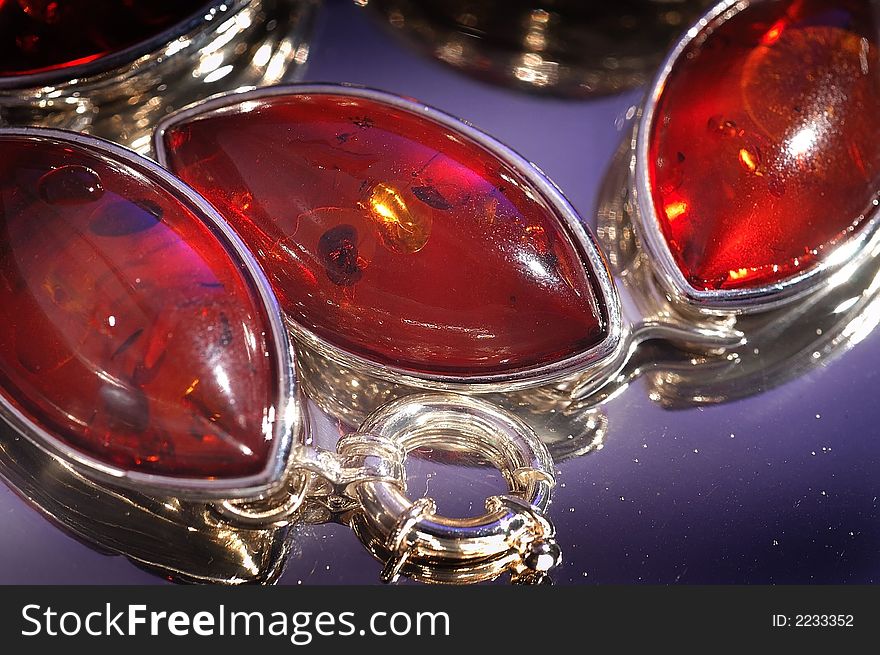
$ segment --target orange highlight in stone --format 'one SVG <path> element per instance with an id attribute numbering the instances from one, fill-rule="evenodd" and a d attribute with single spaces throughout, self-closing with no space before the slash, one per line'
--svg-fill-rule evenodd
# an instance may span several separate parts
<path id="1" fill-rule="evenodd" d="M 430 210 L 420 211 L 415 205 L 411 211 L 410 205 L 415 203 L 407 203 L 402 192 L 387 184 L 379 183 L 374 188 L 370 195 L 368 202 L 370 213 L 380 234 L 381 242 L 392 251 L 400 253 L 415 253 L 422 249 L 428 241 L 433 220 Z"/>
<path id="2" fill-rule="evenodd" d="M 674 201 L 665 206 L 664 210 L 667 217 L 670 221 L 675 220 L 687 212 L 688 206 L 685 201 Z"/>
<path id="3" fill-rule="evenodd" d="M 769 46 L 778 41 L 785 26 L 785 20 L 779 20 L 767 31 L 761 41 L 762 45 Z"/>
<path id="4" fill-rule="evenodd" d="M 758 171 L 757 157 L 748 150 L 744 148 L 739 150 L 739 159 L 744 168 L 749 172 L 761 175 L 760 171 Z"/>

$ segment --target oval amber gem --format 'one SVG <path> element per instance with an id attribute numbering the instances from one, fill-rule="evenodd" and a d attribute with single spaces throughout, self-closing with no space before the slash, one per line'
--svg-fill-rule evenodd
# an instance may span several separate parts
<path id="1" fill-rule="evenodd" d="M 262 473 L 268 466 L 274 444 L 270 426 L 278 393 L 278 374 L 267 314 L 253 281 L 243 273 L 235 254 L 207 226 L 197 208 L 150 173 L 85 146 L 51 139 L 0 134 L 0 392 L 5 403 L 74 452 L 122 470 L 181 478 L 237 479 Z"/>
<path id="2" fill-rule="evenodd" d="M 655 212 L 673 257 L 688 283 L 697 290 L 750 289 L 780 283 L 821 263 L 835 248 L 864 227 L 875 208 L 880 181 L 880 125 L 876 111 L 880 103 L 880 58 L 877 41 L 880 16 L 874 4 L 865 0 L 800 0 L 777 2 L 755 2 L 722 23 L 710 25 L 676 60 L 658 101 L 649 134 L 649 176 Z"/>
<path id="3" fill-rule="evenodd" d="M 517 170 L 465 134 L 410 110 L 363 96 L 305 92 L 244 101 L 236 106 L 191 117 L 171 125 L 164 133 L 164 155 L 170 168 L 214 204 L 258 257 L 288 317 L 320 338 L 358 356 L 413 373 L 463 377 L 501 375 L 577 356 L 600 343 L 607 333 L 607 311 L 584 252 L 542 193 Z"/>

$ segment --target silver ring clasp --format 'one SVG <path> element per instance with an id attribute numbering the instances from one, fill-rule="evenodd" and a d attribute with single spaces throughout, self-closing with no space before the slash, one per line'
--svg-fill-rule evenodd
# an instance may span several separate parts
<path id="1" fill-rule="evenodd" d="M 358 432 L 341 439 L 336 450 L 349 466 L 367 466 L 382 475 L 358 479 L 348 484 L 345 494 L 357 500 L 360 508 L 351 519 L 352 526 L 366 547 L 387 564 L 381 578 L 389 583 L 402 573 L 427 582 L 466 583 L 492 579 L 509 570 L 515 583 L 543 582 L 548 571 L 561 562 L 561 551 L 556 543 L 554 526 L 544 517 L 554 484 L 552 458 L 544 445 L 527 425 L 509 412 L 481 400 L 450 394 L 422 394 L 405 397 L 382 407 L 368 417 Z M 406 495 L 405 455 L 416 448 L 431 445 L 479 454 L 498 468 L 509 485 L 510 493 L 486 499 L 486 513 L 476 518 L 458 519 L 438 516 L 433 499 L 425 498 L 412 502 Z"/>

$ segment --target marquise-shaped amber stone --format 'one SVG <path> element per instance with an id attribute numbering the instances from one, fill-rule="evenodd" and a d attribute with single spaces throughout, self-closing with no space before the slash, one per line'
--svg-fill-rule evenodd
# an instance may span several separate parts
<path id="1" fill-rule="evenodd" d="M 241 105 L 192 117 L 167 129 L 163 144 L 170 168 L 214 204 L 258 257 L 286 313 L 293 321 L 331 344 L 369 360 L 421 374 L 468 376 L 501 375 L 578 355 L 602 341 L 607 332 L 607 311 L 586 257 L 557 212 L 526 177 L 463 133 L 413 111 L 370 98 L 341 93 L 301 93 L 244 101 Z"/>
<path id="2" fill-rule="evenodd" d="M 753 3 L 721 24 L 711 23 L 677 59 L 660 95 L 650 130 L 649 157 L 651 193 L 661 228 L 674 258 L 688 283 L 697 290 L 746 289 L 781 283 L 815 266 L 839 245 L 861 231 L 876 208 L 880 184 L 880 56 L 878 52 L 880 14 L 875 3 L 864 0 L 801 0 Z"/>
<path id="3" fill-rule="evenodd" d="M 278 372 L 265 309 L 251 279 L 243 274 L 239 261 L 202 220 L 197 209 L 150 173 L 87 147 L 46 138 L 0 135 L 0 388 L 4 401 L 71 451 L 125 470 L 174 477 L 203 478 L 237 478 L 258 474 L 267 468 L 272 446 L 271 423 L 278 390 Z"/>

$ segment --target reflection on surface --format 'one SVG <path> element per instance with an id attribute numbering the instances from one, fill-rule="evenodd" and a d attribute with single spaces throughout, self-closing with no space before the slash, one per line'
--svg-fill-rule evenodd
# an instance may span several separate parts
<path id="1" fill-rule="evenodd" d="M 124 49 L 149 41 L 178 24 L 192 19 L 196 14 L 210 9 L 211 3 L 206 0 L 68 0 L 62 2 L 47 2 L 43 0 L 19 0 L 0 3 L 0 76 L 26 75 L 74 67 L 106 57 Z"/>
<path id="2" fill-rule="evenodd" d="M 205 20 L 191 31 L 132 61 L 117 63 L 109 70 L 99 65 L 103 59 L 84 67 L 63 69 L 70 75 L 47 81 L 33 76 L 0 77 L 0 119 L 7 125 L 35 125 L 83 131 L 119 142 L 142 152 L 148 151 L 150 132 L 156 121 L 168 112 L 217 93 L 249 86 L 273 84 L 295 76 L 307 59 L 317 0 L 215 0 L 205 15 Z"/>
<path id="3" fill-rule="evenodd" d="M 176 582 L 237 584 L 274 582 L 281 573 L 291 546 L 288 537 L 290 526 L 267 525 L 259 529 L 238 527 L 220 519 L 208 505 L 165 497 L 149 496 L 100 485 L 84 477 L 13 432 L 5 424 L 0 424 L 0 477 L 24 499 L 68 533 L 101 552 L 124 555 L 141 567 Z"/>
<path id="4" fill-rule="evenodd" d="M 764 313 L 741 316 L 715 317 L 701 315 L 691 308 L 670 303 L 647 256 L 641 250 L 631 222 L 635 208 L 631 184 L 633 158 L 630 139 L 626 140 L 613 160 L 601 191 L 597 234 L 612 267 L 635 323 L 629 349 L 621 359 L 615 384 L 622 384 L 644 374 L 649 383 L 649 397 L 666 407 L 673 408 L 725 402 L 758 394 L 798 377 L 844 353 L 865 338 L 880 323 L 880 248 L 875 245 L 856 272 L 846 269 L 829 279 L 823 288 L 791 305 Z M 719 340 L 689 340 L 688 331 L 715 327 Z M 681 327 L 681 334 L 658 334 L 653 328 L 658 320 Z M 741 338 L 724 345 L 723 334 Z"/>
<path id="5" fill-rule="evenodd" d="M 416 46 L 448 64 L 482 79 L 531 91 L 574 97 L 617 92 L 646 83 L 663 57 L 670 43 L 692 23 L 712 1 L 708 0 L 628 0 L 611 4 L 568 0 L 356 0 L 357 4 L 373 8 L 391 28 Z"/>
<path id="6" fill-rule="evenodd" d="M 600 408 L 596 407 L 592 398 L 582 401 L 574 400 L 565 382 L 517 391 L 482 395 L 480 397 L 514 414 L 534 430 L 557 462 L 582 455 L 602 448 L 607 430 L 607 418 Z M 296 350 L 300 380 L 307 396 L 323 411 L 349 428 L 359 426 L 370 413 L 387 402 L 422 391 L 414 387 L 389 382 L 362 369 L 342 363 L 332 355 L 332 351 L 321 352 L 301 341 L 296 341 Z M 433 455 L 436 460 L 471 466 L 483 465 L 483 461 L 469 454 L 444 451 Z"/>

